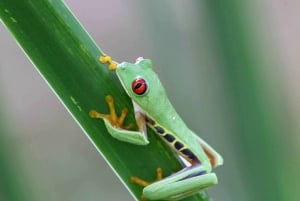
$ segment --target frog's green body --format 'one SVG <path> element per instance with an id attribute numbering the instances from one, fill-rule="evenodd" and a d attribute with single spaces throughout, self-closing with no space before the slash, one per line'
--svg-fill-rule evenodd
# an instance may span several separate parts
<path id="1" fill-rule="evenodd" d="M 204 141 L 190 130 L 179 116 L 168 99 L 164 89 L 157 75 L 152 69 L 152 64 L 150 60 L 139 58 L 135 64 L 124 62 L 117 66 L 116 71 L 118 77 L 127 93 L 132 100 L 134 106 L 137 123 L 139 127 L 139 131 L 130 131 L 113 126 L 110 121 L 104 118 L 106 126 L 111 134 L 120 140 L 129 142 L 141 145 L 145 145 L 149 143 L 146 136 L 145 122 L 150 127 L 177 153 L 189 162 L 191 166 L 187 167 L 181 171 L 145 187 L 143 191 L 143 196 L 151 200 L 178 200 L 193 194 L 217 183 L 217 178 L 215 174 L 211 172 L 212 168 L 222 164 L 223 160 L 221 156 Z"/>

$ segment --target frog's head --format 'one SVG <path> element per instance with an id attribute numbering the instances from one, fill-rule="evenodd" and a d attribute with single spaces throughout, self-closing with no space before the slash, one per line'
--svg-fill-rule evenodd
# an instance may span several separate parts
<path id="1" fill-rule="evenodd" d="M 138 58 L 135 64 L 124 62 L 118 65 L 116 71 L 119 79 L 127 93 L 130 97 L 132 99 L 142 107 L 149 104 L 153 99 L 157 98 L 163 88 L 156 74 L 152 69 L 152 62 L 148 59 Z"/>

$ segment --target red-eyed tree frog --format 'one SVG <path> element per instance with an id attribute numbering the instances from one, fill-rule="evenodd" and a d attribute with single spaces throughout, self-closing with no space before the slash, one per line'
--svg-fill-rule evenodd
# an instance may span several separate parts
<path id="1" fill-rule="evenodd" d="M 130 126 L 124 126 L 123 123 L 128 111 L 126 108 L 122 110 L 120 117 L 117 116 L 114 105 L 114 99 L 110 96 L 106 96 L 106 100 L 111 114 L 101 114 L 94 110 L 89 113 L 90 117 L 103 119 L 106 127 L 108 131 L 111 135 L 119 140 L 139 145 L 147 145 L 148 143 L 146 132 L 146 125 L 153 129 L 170 148 L 190 164 L 182 170 L 162 179 L 162 174 L 161 169 L 157 169 L 157 175 L 158 181 L 150 183 L 136 177 L 130 178 L 133 182 L 144 187 L 143 192 L 143 198 L 151 200 L 179 200 L 196 193 L 206 188 L 217 184 L 217 178 L 215 174 L 211 172 L 213 168 L 223 164 L 223 159 L 214 149 L 187 127 L 175 110 L 170 102 L 162 85 L 157 75 L 152 68 L 152 62 L 148 59 L 138 58 L 134 64 L 125 62 L 117 64 L 108 56 L 100 56 L 100 62 L 109 64 L 109 69 L 115 71 L 122 85 L 130 98 L 132 99 L 138 131 L 129 130 Z"/>

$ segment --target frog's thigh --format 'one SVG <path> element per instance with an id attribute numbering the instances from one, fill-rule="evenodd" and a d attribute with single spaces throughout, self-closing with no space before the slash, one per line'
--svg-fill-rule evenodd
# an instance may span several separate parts
<path id="1" fill-rule="evenodd" d="M 188 178 L 177 181 L 173 180 L 172 176 L 166 178 L 160 181 L 154 183 L 144 188 L 143 193 L 143 195 L 147 198 L 151 200 L 162 200 L 160 199 L 176 200 L 181 199 L 196 193 L 205 189 L 206 188 L 211 186 L 217 184 L 217 178 L 215 174 L 213 173 L 209 173 L 207 174 L 201 175 Z M 170 182 L 167 181 L 169 180 Z"/>

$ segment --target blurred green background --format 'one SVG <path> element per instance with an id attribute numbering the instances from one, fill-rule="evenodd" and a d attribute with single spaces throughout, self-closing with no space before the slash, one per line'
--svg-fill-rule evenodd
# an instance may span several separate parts
<path id="1" fill-rule="evenodd" d="M 300 2 L 295 0 L 279 0 L 247 1 L 229 0 L 225 2 L 209 0 L 205 1 L 131 1 L 69 0 L 65 1 L 86 29 L 105 52 L 113 56 L 116 61 L 133 61 L 140 56 L 152 59 L 156 71 L 159 75 L 175 108 L 192 130 L 197 133 L 223 155 L 226 164 L 215 170 L 219 178 L 219 184 L 208 191 L 214 200 L 230 201 L 235 200 L 270 200 L 299 200 L 300 160 L 298 155 L 300 140 L 300 92 L 299 69 L 300 33 Z M 17 175 L 17 182 L 24 194 L 29 194 L 37 200 L 76 201 L 86 200 L 90 201 L 99 200 L 111 201 L 120 200 L 134 200 L 125 189 L 35 69 L 3 25 L 0 25 L 0 69 L 1 133 L 7 133 L 5 140 L 1 138 L 0 155 L 1 159 L 0 200 L 18 200 L 18 198 L 5 195 L 9 188 L 4 188 L 7 168 L 12 175 Z M 2 161 L 9 156 L 12 160 L 8 163 Z"/>

